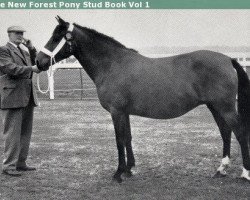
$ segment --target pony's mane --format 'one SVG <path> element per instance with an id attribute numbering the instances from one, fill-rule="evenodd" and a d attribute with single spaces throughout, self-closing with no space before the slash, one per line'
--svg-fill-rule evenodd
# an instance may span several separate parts
<path id="1" fill-rule="evenodd" d="M 128 48 L 113 38 L 99 32 L 93 29 L 87 28 L 88 27 L 83 27 L 75 23 L 74 24 L 75 26 L 84 31 L 87 31 L 89 34 L 90 35 L 97 37 L 101 40 L 104 41 L 106 41 L 110 42 L 115 45 L 122 48 L 131 50 L 135 52 L 137 52 L 136 50 L 129 48 Z"/>

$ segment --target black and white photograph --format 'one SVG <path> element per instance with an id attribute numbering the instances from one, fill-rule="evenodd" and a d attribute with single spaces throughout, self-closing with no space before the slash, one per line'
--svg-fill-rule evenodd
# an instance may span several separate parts
<path id="1" fill-rule="evenodd" d="M 34 200 L 69 200 L 161 200 L 200 199 L 243 200 L 250 199 L 250 136 L 250 9 L 147 9 L 147 5 L 137 4 L 129 6 L 137 6 L 141 9 L 80 9 L 76 8 L 52 9 L 0 9 L 0 169 L 0 200 L 13 200 L 17 199 Z"/>

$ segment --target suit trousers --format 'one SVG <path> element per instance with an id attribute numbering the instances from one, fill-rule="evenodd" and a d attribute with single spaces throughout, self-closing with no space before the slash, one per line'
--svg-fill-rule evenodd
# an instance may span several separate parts
<path id="1" fill-rule="evenodd" d="M 5 142 L 4 155 L 3 165 L 2 169 L 5 170 L 12 169 L 16 169 L 16 167 L 21 167 L 26 166 L 26 162 L 29 150 L 30 142 L 32 131 L 33 122 L 34 102 L 32 96 L 27 106 L 22 108 L 18 108 L 8 109 L 1 110 L 3 126 L 3 137 Z"/>

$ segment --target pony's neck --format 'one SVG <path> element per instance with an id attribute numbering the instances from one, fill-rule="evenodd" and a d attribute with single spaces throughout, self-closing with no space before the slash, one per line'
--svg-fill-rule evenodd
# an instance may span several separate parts
<path id="1" fill-rule="evenodd" d="M 114 61 L 108 53 L 109 52 L 105 52 L 105 54 L 100 55 L 97 53 L 96 53 L 94 49 L 92 50 L 85 49 L 84 51 L 79 51 L 74 55 L 79 62 L 85 70 L 86 72 L 89 76 L 94 82 L 95 84 L 103 78 L 104 75 L 105 77 L 105 73 L 110 67 Z M 80 47 L 83 48 L 85 47 Z"/>
<path id="2" fill-rule="evenodd" d="M 98 82 L 102 82 L 104 77 L 106 77 L 105 75 L 109 70 L 112 64 L 112 63 L 121 61 L 121 57 L 125 57 L 124 51 L 128 51 L 128 49 L 124 49 L 120 47 L 116 47 L 114 44 L 106 43 L 102 41 L 94 40 L 96 41 L 86 42 L 86 36 L 82 35 L 76 39 L 76 41 L 77 46 L 74 55 L 90 77 L 94 82 L 96 84 L 98 84 Z"/>

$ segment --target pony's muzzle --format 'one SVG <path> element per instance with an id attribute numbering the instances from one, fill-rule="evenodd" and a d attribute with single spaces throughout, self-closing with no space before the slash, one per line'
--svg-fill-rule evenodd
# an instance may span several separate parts
<path id="1" fill-rule="evenodd" d="M 37 67 L 41 72 L 42 70 L 40 66 L 39 67 L 39 62 L 36 58 L 35 62 Z"/>

